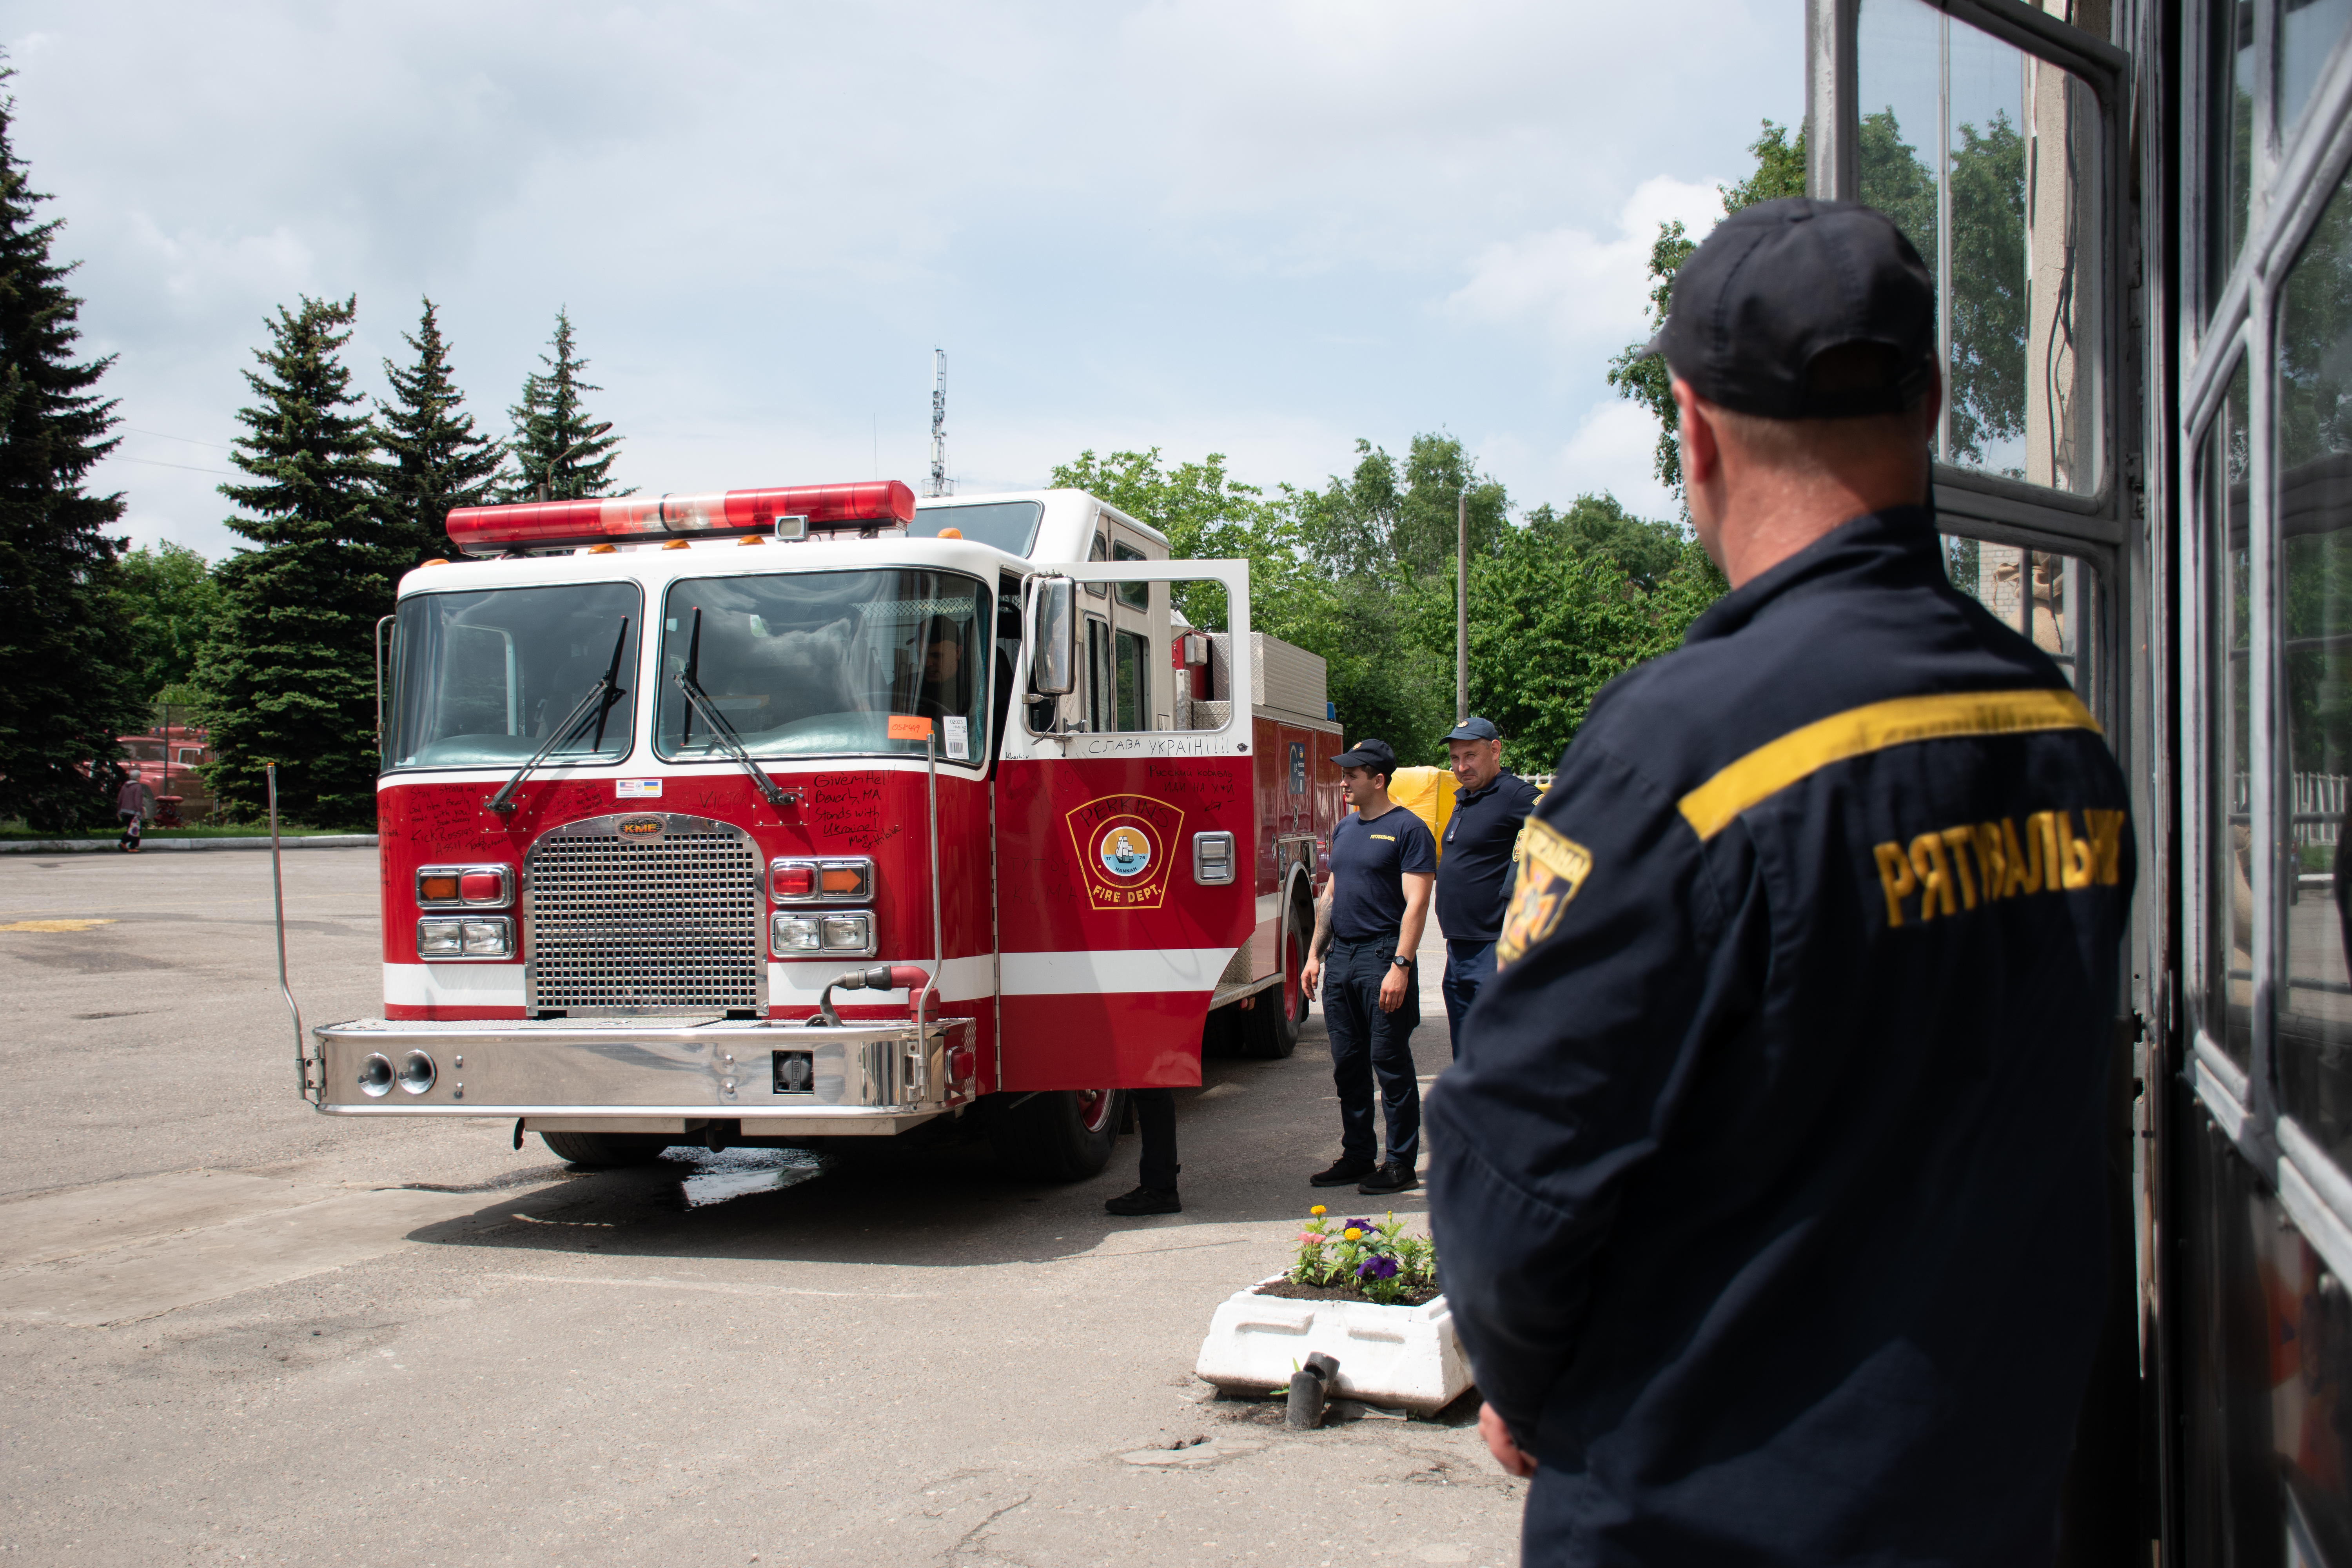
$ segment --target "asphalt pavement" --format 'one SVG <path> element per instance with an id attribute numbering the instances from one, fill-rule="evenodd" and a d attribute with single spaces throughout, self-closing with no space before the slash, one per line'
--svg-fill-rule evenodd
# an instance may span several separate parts
<path id="1" fill-rule="evenodd" d="M 293 1026 L 277 992 L 267 857 L 0 857 L 0 975 L 17 1000 L 0 1044 L 0 1327 L 9 1497 L 0 1561 L 28 1563 L 1503 1563 L 1515 1560 L 1521 1494 L 1463 1421 L 1366 1419 L 1305 1435 L 1284 1430 L 1277 1405 L 1214 1399 L 1190 1370 L 1216 1301 L 1281 1266 L 1338 1136 L 1319 1010 L 1288 1062 L 1209 1061 L 1203 1088 L 1178 1095 L 1185 1214 L 1114 1220 L 1100 1200 L 1134 1184 L 1134 1140 L 1094 1182 L 1046 1187 L 1000 1173 L 982 1145 L 828 1165 L 780 1151 L 676 1152 L 656 1168 L 585 1174 L 489 1120 L 352 1121 L 316 1115 L 297 1096 Z M 373 850 L 318 849 L 285 858 L 293 983 L 310 1023 L 373 1014 L 380 999 Z M 1424 947 L 1423 1074 L 1446 1059 L 1435 941 Z"/>

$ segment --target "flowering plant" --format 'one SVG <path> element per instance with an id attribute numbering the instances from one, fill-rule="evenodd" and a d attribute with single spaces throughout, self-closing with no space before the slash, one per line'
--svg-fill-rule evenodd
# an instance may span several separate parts
<path id="1" fill-rule="evenodd" d="M 1430 1237 L 1408 1235 L 1393 1211 L 1378 1223 L 1367 1217 L 1328 1222 L 1323 1205 L 1315 1205 L 1297 1238 L 1297 1252 L 1285 1278 L 1295 1284 L 1322 1287 L 1353 1287 L 1373 1302 L 1394 1305 L 1412 1290 L 1435 1288 L 1435 1250 Z"/>

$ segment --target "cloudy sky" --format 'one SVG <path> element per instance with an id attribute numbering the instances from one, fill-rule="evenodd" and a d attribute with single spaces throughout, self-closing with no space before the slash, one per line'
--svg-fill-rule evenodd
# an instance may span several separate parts
<path id="1" fill-rule="evenodd" d="M 1604 384 L 1608 355 L 1642 331 L 1646 250 L 1658 221 L 1710 222 L 1762 119 L 1801 114 L 1801 10 L 1797 1 L 1176 0 L 935 4 L 182 4 L 89 0 L 74 6 L 0 4 L 16 101 L 16 148 L 64 221 L 91 349 L 120 356 L 105 389 L 120 400 L 125 441 L 98 481 L 128 496 L 127 532 L 225 552 L 221 471 L 266 316 L 302 294 L 359 297 L 352 362 L 371 391 L 430 294 L 477 416 L 497 430 L 564 305 L 624 447 L 616 474 L 649 493 L 925 474 L 932 348 L 948 351 L 950 470 L 963 491 L 1034 484 L 1076 452 L 1159 446 L 1172 459 L 1223 451 L 1243 479 L 1312 485 L 1350 465 L 1358 436 L 1400 451 L 1417 430 L 1451 430 L 1527 505 L 1605 489 L 1653 516 L 1672 509 L 1648 475 L 1653 426 Z"/>

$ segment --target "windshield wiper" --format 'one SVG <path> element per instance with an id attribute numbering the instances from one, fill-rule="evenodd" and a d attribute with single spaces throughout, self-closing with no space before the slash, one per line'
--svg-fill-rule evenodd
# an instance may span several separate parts
<path id="1" fill-rule="evenodd" d="M 486 809 L 504 816 L 518 809 L 514 797 L 526 778 L 555 748 L 573 737 L 584 726 L 590 707 L 602 699 L 595 714 L 595 731 L 591 751 L 600 751 L 610 710 L 626 692 L 617 685 L 617 675 L 629 629 L 629 617 L 623 617 L 607 670 L 548 739 L 496 795 L 485 801 Z"/>
<path id="2" fill-rule="evenodd" d="M 698 681 L 698 658 L 702 612 L 697 606 L 690 636 L 688 660 L 674 680 L 689 706 L 688 714 L 682 717 L 679 748 L 685 748 L 694 715 L 699 713 L 719 746 L 747 773 L 772 807 L 780 811 L 798 801 L 798 792 L 782 790 L 751 759 L 733 727 L 717 709 Z"/>

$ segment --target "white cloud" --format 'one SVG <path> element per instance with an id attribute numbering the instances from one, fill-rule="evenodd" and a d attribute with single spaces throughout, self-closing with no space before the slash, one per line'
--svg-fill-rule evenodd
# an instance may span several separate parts
<path id="1" fill-rule="evenodd" d="M 1654 520 L 1675 520 L 1681 516 L 1681 501 L 1654 477 L 1654 452 L 1660 426 L 1647 409 L 1623 399 L 1613 399 L 1589 406 L 1570 438 L 1550 454 L 1547 466 L 1556 498 L 1562 503 L 1580 494 L 1608 492 L 1633 512 Z"/>
<path id="2" fill-rule="evenodd" d="M 1640 331 L 1643 266 L 1657 219 L 1716 210 L 1713 184 L 1769 116 L 1787 123 L 1801 110 L 1803 14 L 1796 0 L 1658 0 L 1646 6 L 1559 5 L 1549 0 L 1174 0 L 684 4 L 677 0 L 222 0 L 205 8 L 142 0 L 68 8 L 0 0 L 0 33 L 16 67 L 16 149 L 62 219 L 89 352 L 120 355 L 102 385 L 131 428 L 97 482 L 127 493 L 131 533 L 226 551 L 217 485 L 265 319 L 299 293 L 360 300 L 349 364 L 369 390 L 431 293 L 476 417 L 495 433 L 564 304 L 603 391 L 589 405 L 623 435 L 622 482 L 671 491 L 862 477 L 875 468 L 917 480 L 925 466 L 930 349 L 949 350 L 951 463 L 967 479 L 1030 483 L 1081 449 L 1158 446 L 1174 461 L 1222 449 L 1250 482 L 1313 484 L 1350 466 L 1359 435 L 1400 452 L 1418 430 L 1478 431 L 1484 459 L 1528 503 L 1593 488 L 1555 456 L 1591 426 L 1607 356 Z"/>
<path id="3" fill-rule="evenodd" d="M 1459 319 L 1499 325 L 1538 324 L 1561 343 L 1586 349 L 1596 343 L 1622 344 L 1643 335 L 1652 280 L 1646 269 L 1660 225 L 1679 219 L 1693 238 L 1702 237 L 1721 216 L 1721 200 L 1716 183 L 1691 183 L 1660 174 L 1642 182 L 1624 201 L 1607 234 L 1569 224 L 1486 246 L 1470 262 L 1470 279 L 1447 299 L 1447 310 Z"/>

